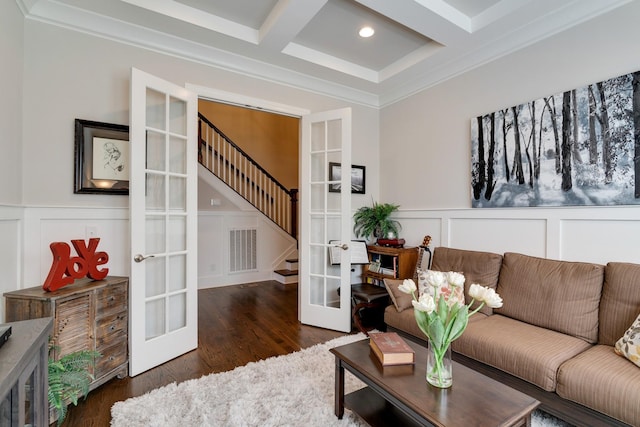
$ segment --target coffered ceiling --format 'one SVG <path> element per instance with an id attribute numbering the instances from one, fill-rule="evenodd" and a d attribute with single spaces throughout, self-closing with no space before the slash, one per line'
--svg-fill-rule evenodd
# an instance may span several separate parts
<path id="1" fill-rule="evenodd" d="M 27 19 L 33 19 L 158 51 L 206 64 L 377 107 L 383 106 L 456 75 L 617 8 L 632 0 L 16 0 Z M 366 24 L 376 31 L 370 38 L 361 38 L 357 31 Z"/>

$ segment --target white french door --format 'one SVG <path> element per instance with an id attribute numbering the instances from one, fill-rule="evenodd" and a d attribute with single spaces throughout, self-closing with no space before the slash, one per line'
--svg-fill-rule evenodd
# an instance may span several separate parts
<path id="1" fill-rule="evenodd" d="M 347 332 L 351 331 L 350 272 L 351 208 L 351 109 L 347 108 L 302 116 L 301 178 L 301 189 L 300 276 L 300 322 L 307 324 Z M 329 163 L 339 164 L 340 175 L 330 180 Z"/>
<path id="2" fill-rule="evenodd" d="M 131 149 L 130 202 L 131 273 L 130 282 L 130 374 L 134 376 L 196 348 L 197 344 L 197 135 L 197 96 L 189 90 L 133 68 L 131 73 L 130 140 Z"/>

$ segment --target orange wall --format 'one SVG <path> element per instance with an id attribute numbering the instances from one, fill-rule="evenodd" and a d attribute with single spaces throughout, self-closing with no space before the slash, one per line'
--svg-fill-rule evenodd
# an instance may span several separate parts
<path id="1" fill-rule="evenodd" d="M 237 145 L 288 189 L 298 188 L 298 161 L 299 119 L 287 116 L 199 99 L 199 112 L 203 115 Z"/>

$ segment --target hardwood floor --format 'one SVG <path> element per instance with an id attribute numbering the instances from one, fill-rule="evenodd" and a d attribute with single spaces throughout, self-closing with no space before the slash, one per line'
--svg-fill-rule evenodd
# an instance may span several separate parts
<path id="1" fill-rule="evenodd" d="M 297 321 L 297 285 L 284 285 L 273 281 L 199 290 L 199 344 L 197 349 L 133 378 L 113 379 L 92 392 L 76 406 L 71 405 L 63 426 L 68 427 L 110 426 L 110 408 L 115 402 L 143 394 L 153 389 L 175 382 L 180 382 L 211 373 L 227 371 L 253 361 L 290 353 L 344 335 L 339 332 L 303 325 Z"/>

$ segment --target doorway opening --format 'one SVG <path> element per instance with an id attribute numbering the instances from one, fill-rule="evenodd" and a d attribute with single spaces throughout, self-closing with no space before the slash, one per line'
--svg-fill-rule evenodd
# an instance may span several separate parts
<path id="1" fill-rule="evenodd" d="M 300 116 L 207 97 L 201 97 L 198 102 L 200 126 L 198 206 L 200 211 L 199 234 L 203 241 L 199 243 L 199 280 L 201 288 L 230 285 L 273 279 L 285 284 L 297 282 L 297 227 L 298 219 L 297 194 L 299 175 Z M 237 258 L 255 252 L 257 247 L 260 262 L 250 262 Z M 253 237 L 237 245 L 237 235 Z M 232 261 L 244 268 L 239 272 L 231 268 Z"/>

